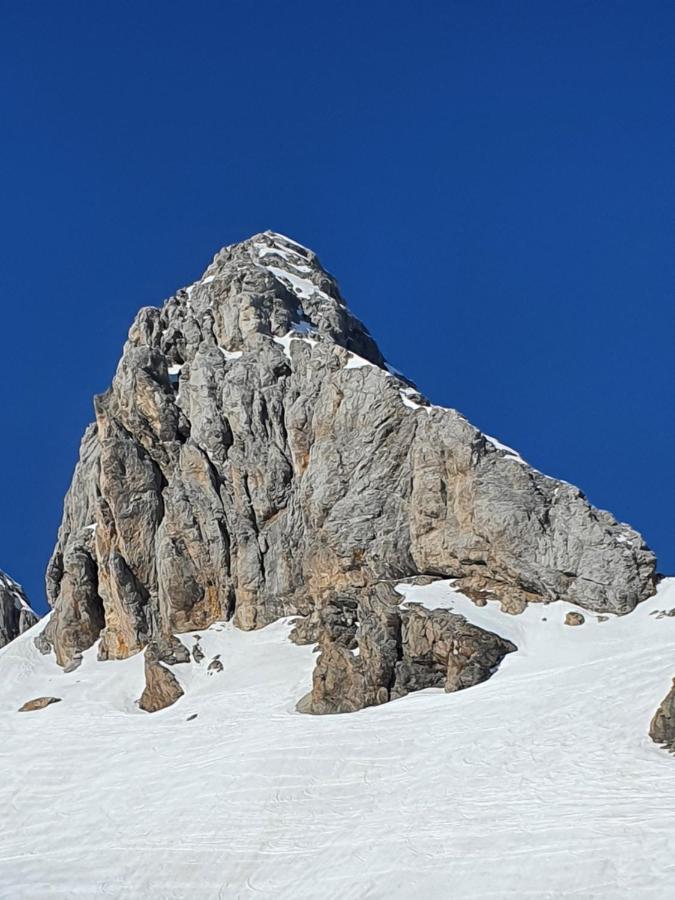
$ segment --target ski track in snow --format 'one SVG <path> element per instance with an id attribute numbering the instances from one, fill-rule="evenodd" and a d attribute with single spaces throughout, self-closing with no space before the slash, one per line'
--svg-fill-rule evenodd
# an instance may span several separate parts
<path id="1" fill-rule="evenodd" d="M 0 652 L 0 809 L 0 897 L 6 900 L 61 898 L 142 898 L 146 900 L 265 898 L 312 900 L 556 898 L 667 898 L 675 896 L 675 759 L 650 742 L 647 725 L 675 675 L 675 619 L 649 613 L 675 606 L 675 578 L 632 614 L 600 623 L 591 612 L 581 628 L 562 625 L 569 604 L 530 607 L 521 617 L 503 615 L 494 603 L 479 609 L 445 582 L 422 588 L 402 588 L 402 601 L 449 608 L 513 640 L 518 646 L 490 681 L 457 694 L 427 691 L 354 714 L 324 717 L 297 715 L 294 704 L 309 689 L 315 654 L 287 641 L 288 621 L 248 634 L 220 624 L 202 632 L 203 663 L 173 667 L 187 694 L 167 711 L 148 716 L 134 706 L 144 684 L 142 655 L 121 662 L 98 662 L 93 647 L 78 670 L 67 675 L 32 646 L 43 622 Z M 24 701 L 47 693 L 63 701 L 34 713 L 16 713 Z M 225 671 L 207 676 L 207 664 L 219 652 Z"/>

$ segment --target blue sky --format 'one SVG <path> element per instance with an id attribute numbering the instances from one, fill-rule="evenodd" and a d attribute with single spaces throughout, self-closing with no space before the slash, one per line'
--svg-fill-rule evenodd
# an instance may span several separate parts
<path id="1" fill-rule="evenodd" d="M 0 458 L 0 566 L 25 584 L 36 606 L 44 610 L 43 572 L 55 538 L 82 431 L 92 417 L 92 396 L 109 385 L 129 325 L 139 306 L 159 304 L 179 286 L 196 279 L 218 247 L 271 227 L 313 247 L 338 278 L 351 307 L 366 322 L 393 364 L 407 373 L 434 402 L 457 407 L 481 428 L 514 446 L 537 468 L 580 485 L 593 502 L 640 529 L 659 556 L 661 571 L 675 572 L 675 418 L 673 411 L 675 244 L 675 7 L 660 2 L 340 2 L 78 2 L 2 3 L 0 35 L 2 258 L 0 265 L 3 361 Z"/>

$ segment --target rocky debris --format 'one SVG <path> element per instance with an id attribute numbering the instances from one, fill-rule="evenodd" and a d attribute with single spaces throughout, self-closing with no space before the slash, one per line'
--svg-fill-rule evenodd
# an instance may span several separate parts
<path id="1" fill-rule="evenodd" d="M 569 611 L 565 617 L 564 624 L 570 626 L 579 626 L 585 624 L 585 617 L 581 613 Z"/>
<path id="2" fill-rule="evenodd" d="M 650 616 L 654 616 L 658 619 L 669 617 L 675 617 L 675 608 L 671 608 L 670 610 L 654 610 L 650 612 Z"/>
<path id="3" fill-rule="evenodd" d="M 312 707 L 328 709 L 376 704 L 423 680 L 415 664 L 408 675 L 400 651 L 405 616 L 378 595 L 378 585 L 422 576 L 450 578 L 477 603 L 496 598 L 507 612 L 518 613 L 529 603 L 565 600 L 595 612 L 627 613 L 654 591 L 655 558 L 634 530 L 591 506 L 579 490 L 531 469 L 515 453 L 482 433 L 454 410 L 430 406 L 408 381 L 391 373 L 366 327 L 349 312 L 336 283 L 311 251 L 269 231 L 220 251 L 199 281 L 168 299 L 163 307 L 139 311 L 109 390 L 95 399 L 96 422 L 86 431 L 46 581 L 53 614 L 39 642 L 65 666 L 100 637 L 100 659 L 125 658 L 164 635 L 193 631 L 230 618 L 241 629 L 259 628 L 280 617 L 301 616 L 295 638 L 320 644 Z M 427 666 L 448 684 L 468 682 L 490 670 L 469 647 L 476 635 L 459 643 L 460 671 L 450 674 L 440 649 L 454 625 L 434 620 L 428 627 L 440 634 Z"/>
<path id="4" fill-rule="evenodd" d="M 605 622 L 609 620 L 609 617 L 606 615 L 598 615 L 596 618 L 599 623 L 601 623 Z"/>
<path id="5" fill-rule="evenodd" d="M 174 674 L 167 668 L 168 660 L 161 655 L 168 653 L 168 659 L 174 659 L 178 662 L 187 662 L 190 658 L 178 660 L 174 652 L 174 648 L 161 643 L 152 642 L 145 648 L 145 688 L 138 702 L 141 709 L 150 712 L 155 712 L 170 706 L 183 696 L 184 692 Z"/>
<path id="6" fill-rule="evenodd" d="M 675 679 L 673 679 L 673 685 L 654 716 L 651 722 L 649 732 L 650 736 L 654 742 L 662 745 L 671 752 L 675 752 Z"/>
<path id="7" fill-rule="evenodd" d="M 23 589 L 4 572 L 0 571 L 0 648 L 4 646 L 38 622 L 39 618 L 32 610 Z"/>
<path id="8" fill-rule="evenodd" d="M 224 668 L 219 656 L 217 656 L 212 659 L 207 669 L 208 674 L 210 675 L 222 672 Z"/>
<path id="9" fill-rule="evenodd" d="M 186 721 L 191 721 L 195 720 L 198 716 L 197 712 L 196 714 L 195 712 L 194 714 L 192 714 L 186 718 Z"/>
<path id="10" fill-rule="evenodd" d="M 50 705 L 61 702 L 61 698 L 49 696 L 44 696 L 26 702 L 18 711 L 21 712 L 34 711 L 43 709 Z"/>

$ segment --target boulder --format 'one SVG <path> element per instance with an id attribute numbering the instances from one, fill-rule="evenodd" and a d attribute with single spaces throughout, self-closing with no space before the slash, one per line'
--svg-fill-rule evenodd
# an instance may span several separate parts
<path id="1" fill-rule="evenodd" d="M 167 666 L 180 662 L 187 662 L 189 658 L 189 653 L 185 659 L 181 653 L 176 654 L 176 647 L 170 640 L 159 642 L 154 642 L 148 645 L 145 651 L 145 688 L 138 702 L 141 709 L 147 712 L 156 712 L 174 704 L 184 693 L 176 677 Z M 182 645 L 179 640 L 175 639 L 176 644 Z"/>
<path id="2" fill-rule="evenodd" d="M 45 708 L 50 705 L 61 702 L 61 698 L 50 696 L 44 696 L 25 702 L 18 712 L 38 711 Z"/>

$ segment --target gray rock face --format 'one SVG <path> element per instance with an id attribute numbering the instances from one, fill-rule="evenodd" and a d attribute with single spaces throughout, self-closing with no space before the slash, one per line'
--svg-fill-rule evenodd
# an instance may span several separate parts
<path id="1" fill-rule="evenodd" d="M 391 373 L 367 329 L 348 310 L 334 281 L 311 251 L 268 231 L 219 252 L 200 280 L 169 299 L 161 309 L 143 308 L 136 317 L 110 389 L 95 400 L 96 421 L 85 434 L 46 582 L 54 612 L 42 640 L 65 666 L 99 637 L 101 658 L 123 658 L 177 632 L 201 629 L 217 620 L 233 618 L 237 626 L 251 630 L 288 614 L 303 616 L 294 638 L 321 643 L 313 697 L 303 705 L 329 711 L 377 703 L 433 682 L 452 690 L 486 677 L 507 648 L 493 634 L 485 638 L 486 650 L 476 655 L 476 630 L 453 617 L 399 609 L 400 597 L 384 586 L 418 575 L 457 578 L 457 587 L 478 602 L 498 598 L 505 610 L 518 613 L 528 603 L 564 599 L 595 612 L 626 613 L 654 591 L 655 558 L 634 530 L 591 506 L 578 489 L 533 470 L 514 453 L 483 435 L 456 411 L 431 406 L 409 382 Z"/>
<path id="2" fill-rule="evenodd" d="M 7 575 L 0 570 L 0 648 L 4 646 L 38 622 L 39 617 L 34 613 L 22 588 Z"/>
<path id="3" fill-rule="evenodd" d="M 653 741 L 661 745 L 672 752 L 675 752 L 675 679 L 673 679 L 673 686 L 664 699 L 652 720 L 650 726 L 649 734 Z"/>

